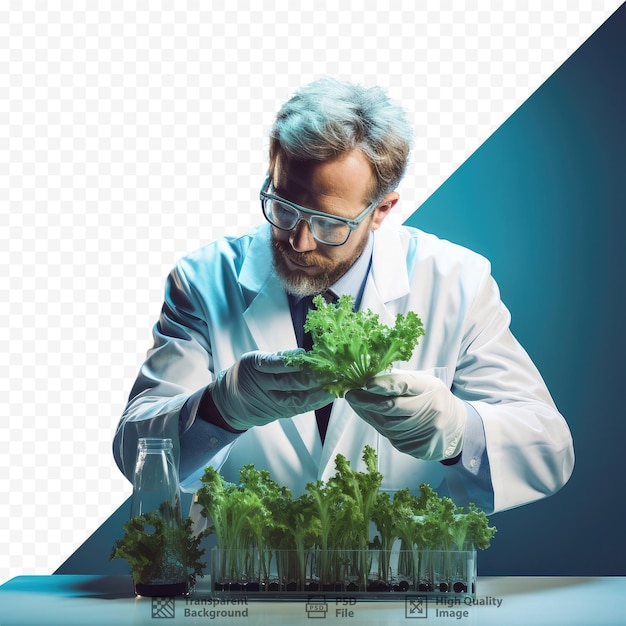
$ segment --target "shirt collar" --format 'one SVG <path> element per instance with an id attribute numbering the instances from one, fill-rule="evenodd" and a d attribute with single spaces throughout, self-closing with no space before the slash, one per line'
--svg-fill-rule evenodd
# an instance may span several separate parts
<path id="1" fill-rule="evenodd" d="M 359 308 L 362 295 L 368 273 L 370 268 L 373 248 L 373 232 L 370 231 L 367 242 L 360 256 L 344 275 L 329 288 L 336 296 L 349 295 L 353 297 L 355 305 L 355 310 Z"/>

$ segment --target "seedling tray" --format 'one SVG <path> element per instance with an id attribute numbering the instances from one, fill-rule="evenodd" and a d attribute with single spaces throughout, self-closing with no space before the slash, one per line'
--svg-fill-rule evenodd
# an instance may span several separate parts
<path id="1" fill-rule="evenodd" d="M 384 551 L 377 549 L 330 551 L 315 549 L 299 552 L 295 550 L 229 550 L 216 547 L 211 552 L 211 596 L 230 597 L 245 596 L 249 599 L 296 599 L 319 595 L 330 597 L 350 597 L 377 600 L 397 600 L 400 594 L 416 594 L 435 597 L 476 597 L 476 551 L 442 551 L 398 550 Z"/>

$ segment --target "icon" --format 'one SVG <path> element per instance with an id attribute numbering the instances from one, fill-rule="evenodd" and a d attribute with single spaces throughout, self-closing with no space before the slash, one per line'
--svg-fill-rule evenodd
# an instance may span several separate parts
<path id="1" fill-rule="evenodd" d="M 426 619 L 428 609 L 426 597 L 422 596 L 407 596 L 405 599 L 405 618 L 410 619 L 417 619 L 421 618 Z"/>
<path id="2" fill-rule="evenodd" d="M 152 597 L 152 605 L 151 616 L 153 619 L 164 618 L 175 618 L 175 597 Z"/>
<path id="3" fill-rule="evenodd" d="M 305 608 L 308 619 L 321 619 L 325 618 L 328 611 L 328 605 L 324 596 L 310 596 L 307 601 Z"/>

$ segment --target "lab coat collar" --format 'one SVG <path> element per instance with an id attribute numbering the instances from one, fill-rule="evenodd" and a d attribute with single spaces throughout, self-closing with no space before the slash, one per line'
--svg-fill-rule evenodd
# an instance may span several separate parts
<path id="1" fill-rule="evenodd" d="M 239 276 L 239 282 L 244 292 L 249 294 L 250 299 L 246 302 L 249 306 L 251 300 L 261 291 L 274 273 L 272 260 L 271 247 L 271 233 L 269 224 L 265 223 L 258 226 L 249 233 L 251 241 L 243 262 Z"/>
<path id="2" fill-rule="evenodd" d="M 407 295 L 410 289 L 405 250 L 405 245 L 402 239 L 400 230 L 387 218 L 378 230 L 374 231 L 374 245 L 372 255 L 371 269 L 366 281 L 361 304 L 362 309 L 370 309 L 379 314 L 381 323 L 388 324 L 393 323 L 396 315 L 388 309 L 387 305 Z"/>

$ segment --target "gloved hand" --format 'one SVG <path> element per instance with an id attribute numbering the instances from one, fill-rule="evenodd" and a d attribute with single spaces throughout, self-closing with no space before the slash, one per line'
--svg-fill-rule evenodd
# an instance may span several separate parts
<path id="1" fill-rule="evenodd" d="M 350 390 L 345 396 L 352 409 L 364 420 L 389 440 L 398 450 L 424 460 L 441 460 L 453 458 L 461 452 L 468 411 L 462 400 L 456 398 L 441 380 L 431 375 L 415 371 L 393 370 L 392 372 L 376 376 L 367 384 L 366 389 Z"/>
<path id="2" fill-rule="evenodd" d="M 224 420 L 234 429 L 245 430 L 253 426 L 263 425 L 280 418 L 285 418 L 320 408 L 333 401 L 334 397 L 322 388 L 310 374 L 301 370 L 299 366 L 285 366 L 281 353 L 270 353 L 258 351 L 253 351 L 244 354 L 229 368 L 222 371 L 217 377 L 211 389 L 213 402 Z"/>

